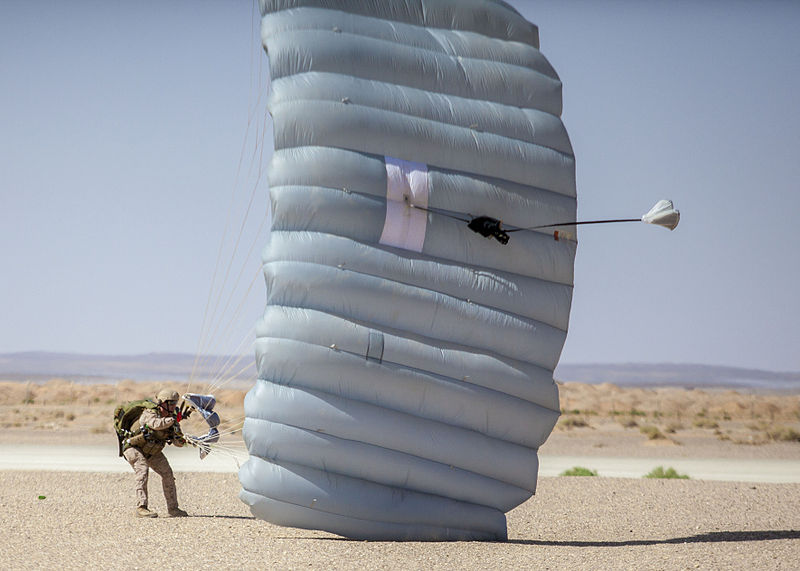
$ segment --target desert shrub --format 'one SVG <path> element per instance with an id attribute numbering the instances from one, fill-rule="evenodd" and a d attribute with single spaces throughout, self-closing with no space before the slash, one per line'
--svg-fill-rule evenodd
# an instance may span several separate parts
<path id="1" fill-rule="evenodd" d="M 559 421 L 559 425 L 565 428 L 572 428 L 589 427 L 588 423 L 585 419 L 578 417 L 566 417 L 568 418 L 563 418 Z"/>
<path id="2" fill-rule="evenodd" d="M 648 437 L 649 440 L 665 439 L 666 437 L 656 426 L 652 425 L 646 425 L 641 427 L 640 428 L 640 432 Z"/>
<path id="3" fill-rule="evenodd" d="M 107 432 L 111 432 L 111 430 L 110 426 L 100 425 L 96 425 L 90 429 L 90 432 L 94 434 L 102 434 Z"/>
<path id="4" fill-rule="evenodd" d="M 800 442 L 800 432 L 788 427 L 779 426 L 766 431 L 767 436 L 773 441 L 790 442 Z"/>
<path id="5" fill-rule="evenodd" d="M 594 416 L 598 415 L 597 411 L 590 409 L 585 410 L 581 410 L 576 408 L 577 409 L 561 409 L 561 413 L 564 415 L 575 415 Z"/>
<path id="6" fill-rule="evenodd" d="M 598 472 L 584 467 L 576 466 L 562 472 L 559 476 L 598 476 Z"/>
<path id="7" fill-rule="evenodd" d="M 689 475 L 683 475 L 678 473 L 674 468 L 670 467 L 665 470 L 662 466 L 658 466 L 652 470 L 647 474 L 643 476 L 644 478 L 665 479 L 690 479 Z"/>
<path id="8" fill-rule="evenodd" d="M 619 423 L 625 428 L 634 428 L 639 426 L 638 422 L 634 419 L 632 418 L 628 418 L 626 419 L 620 419 Z"/>
<path id="9" fill-rule="evenodd" d="M 729 433 L 725 433 L 718 429 L 714 431 L 715 437 L 716 435 L 718 439 L 722 441 L 727 441 L 731 440 L 731 437 Z"/>
<path id="10" fill-rule="evenodd" d="M 698 428 L 702 428 L 715 429 L 719 428 L 719 424 L 711 419 L 703 418 L 699 418 L 693 422 L 693 426 Z"/>
<path id="11" fill-rule="evenodd" d="M 73 421 L 76 419 L 76 415 L 74 413 L 70 413 L 66 415 L 66 420 L 69 421 Z"/>
<path id="12" fill-rule="evenodd" d="M 665 427 L 664 431 L 670 434 L 673 434 L 680 430 L 684 429 L 684 427 L 681 423 L 670 423 Z"/>

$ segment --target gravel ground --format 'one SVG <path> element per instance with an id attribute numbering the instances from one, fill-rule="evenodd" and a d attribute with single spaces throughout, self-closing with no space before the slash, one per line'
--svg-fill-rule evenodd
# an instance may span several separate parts
<path id="1" fill-rule="evenodd" d="M 541 478 L 537 495 L 508 514 L 509 541 L 505 542 L 368 542 L 347 540 L 322 532 L 277 527 L 252 518 L 246 506 L 237 499 L 239 484 L 235 474 L 178 473 L 177 478 L 181 503 L 191 518 L 139 520 L 133 516 L 132 474 L 128 474 L 0 471 L 0 506 L 4 528 L 0 542 L 0 559 L 5 569 L 133 569 L 157 567 L 167 569 L 482 569 L 800 569 L 800 485 L 664 480 L 592 478 Z M 157 475 L 151 476 L 151 509 L 166 512 Z"/>

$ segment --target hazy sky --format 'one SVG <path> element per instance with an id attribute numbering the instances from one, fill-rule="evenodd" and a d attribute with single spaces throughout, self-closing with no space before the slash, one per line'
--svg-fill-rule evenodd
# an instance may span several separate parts
<path id="1" fill-rule="evenodd" d="M 247 331 L 264 309 L 264 284 L 258 276 L 258 252 L 267 238 L 258 228 L 266 209 L 267 186 L 258 174 L 268 161 L 271 133 L 265 127 L 263 99 L 268 83 L 253 1 L 2 0 L 0 12 L 0 352 L 32 350 L 122 354 L 197 350 L 202 332 L 218 331 L 203 351 L 229 351 L 253 339 Z M 683 216 L 675 232 L 638 224 L 587 228 L 580 231 L 574 303 L 563 363 L 655 362 L 711 364 L 800 371 L 800 228 L 795 218 L 800 210 L 800 34 L 800 2 L 519 1 L 512 3 L 540 28 L 541 48 L 564 81 L 564 119 L 576 153 L 580 218 L 638 217 L 660 198 L 672 198 Z M 254 200 L 230 271 L 227 265 L 251 195 Z M 224 293 L 210 292 L 221 244 L 223 256 L 216 284 L 228 275 Z M 222 240 L 228 218 L 233 227 Z"/>

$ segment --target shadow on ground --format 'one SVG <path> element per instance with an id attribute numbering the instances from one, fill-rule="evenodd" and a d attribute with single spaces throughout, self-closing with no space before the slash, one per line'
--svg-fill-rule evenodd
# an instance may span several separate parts
<path id="1" fill-rule="evenodd" d="M 767 530 L 765 531 L 728 531 L 712 532 L 683 537 L 663 539 L 615 541 L 558 541 L 513 539 L 505 541 L 490 541 L 486 543 L 504 543 L 522 545 L 528 545 L 562 547 L 609 547 L 642 546 L 669 544 L 702 543 L 765 541 L 791 539 L 800 539 L 800 530 Z M 279 537 L 279 539 L 360 542 L 365 540 L 352 539 L 341 537 L 287 537 Z M 378 543 L 382 541 L 374 541 Z"/>
<path id="2" fill-rule="evenodd" d="M 790 539 L 800 539 L 800 530 L 767 530 L 765 531 L 729 531 L 711 532 L 683 537 L 663 539 L 616 541 L 559 541 L 537 540 L 522 540 L 518 539 L 508 540 L 508 543 L 526 545 L 574 547 L 604 547 L 643 546 L 669 544 L 701 543 L 736 542 L 763 541 Z"/>

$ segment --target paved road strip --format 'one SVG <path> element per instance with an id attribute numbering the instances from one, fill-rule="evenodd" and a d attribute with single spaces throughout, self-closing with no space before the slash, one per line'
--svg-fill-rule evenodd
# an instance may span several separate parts
<path id="1" fill-rule="evenodd" d="M 540 455 L 540 476 L 553 477 L 570 468 L 578 466 L 596 470 L 601 477 L 639 478 L 657 466 L 672 467 L 682 474 L 687 474 L 693 479 L 719 481 L 735 481 L 765 483 L 800 483 L 800 460 L 765 460 L 761 459 L 743 460 L 705 458 L 701 459 L 680 459 L 595 457 Z M 116 447 L 94 446 L 14 445 L 1 444 L 0 449 L 0 470 L 29 470 L 107 472 L 127 472 L 131 470 L 126 461 L 118 456 Z M 175 472 L 202 472 L 235 473 L 247 458 L 246 453 L 240 452 L 233 456 L 214 452 L 201 461 L 197 449 L 192 448 L 182 449 L 169 448 L 166 453 Z"/>

